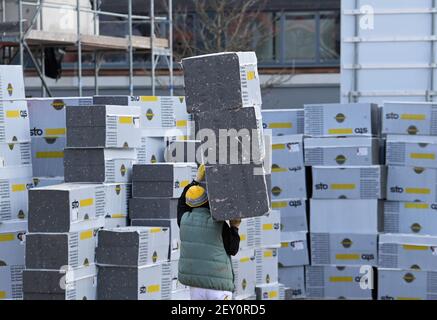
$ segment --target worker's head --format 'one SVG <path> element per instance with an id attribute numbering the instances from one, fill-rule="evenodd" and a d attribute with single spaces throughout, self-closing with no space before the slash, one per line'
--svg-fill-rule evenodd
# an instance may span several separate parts
<path id="1" fill-rule="evenodd" d="M 208 202 L 208 197 L 205 188 L 199 185 L 194 185 L 189 188 L 186 193 L 186 204 L 190 207 L 195 208 L 205 206 Z"/>

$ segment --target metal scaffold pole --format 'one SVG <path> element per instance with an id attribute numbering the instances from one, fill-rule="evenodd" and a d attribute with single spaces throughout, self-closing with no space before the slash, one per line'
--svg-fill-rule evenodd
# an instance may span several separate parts
<path id="1" fill-rule="evenodd" d="M 155 90 L 155 70 L 156 66 L 155 59 L 155 50 L 154 46 L 155 30 L 154 1 L 155 0 L 150 0 L 150 31 L 150 36 L 151 56 L 151 77 L 152 95 L 154 96 L 156 95 Z"/>
<path id="2" fill-rule="evenodd" d="M 169 56 L 169 74 L 170 78 L 169 80 L 170 90 L 170 95 L 173 96 L 174 94 L 174 87 L 173 66 L 173 17 L 172 0 L 169 0 L 169 51 L 170 49 Z"/>
<path id="3" fill-rule="evenodd" d="M 82 48 L 81 35 L 80 14 L 80 0 L 77 0 L 77 52 L 78 58 L 77 56 L 78 64 L 78 91 L 79 97 L 82 97 L 83 92 L 82 83 Z"/>
<path id="4" fill-rule="evenodd" d="M 19 36 L 20 40 L 19 47 L 19 55 L 20 65 L 23 66 L 24 60 L 24 53 L 23 40 L 24 42 L 23 35 L 23 9 L 22 0 L 19 0 Z"/>
<path id="5" fill-rule="evenodd" d="M 128 0 L 128 14 L 129 34 L 129 92 L 132 97 L 134 93 L 133 76 L 133 53 L 132 38 L 133 32 L 132 27 L 133 29 L 132 22 L 132 0 Z"/>

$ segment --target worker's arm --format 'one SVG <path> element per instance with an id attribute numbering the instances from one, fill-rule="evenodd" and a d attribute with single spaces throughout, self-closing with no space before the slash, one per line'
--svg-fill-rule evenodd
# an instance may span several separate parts
<path id="1" fill-rule="evenodd" d="M 225 221 L 223 224 L 223 228 L 222 235 L 224 247 L 226 251 L 227 255 L 234 256 L 238 253 L 240 244 L 240 237 L 238 233 L 238 228 L 235 226 L 229 226 Z"/>
<path id="2" fill-rule="evenodd" d="M 188 211 L 191 211 L 192 208 L 187 205 L 186 202 L 186 198 L 185 200 L 186 193 L 190 187 L 194 185 L 198 185 L 198 181 L 197 183 L 194 179 L 192 182 L 185 187 L 179 199 L 178 198 L 177 215 L 177 223 L 179 227 L 183 214 Z"/>

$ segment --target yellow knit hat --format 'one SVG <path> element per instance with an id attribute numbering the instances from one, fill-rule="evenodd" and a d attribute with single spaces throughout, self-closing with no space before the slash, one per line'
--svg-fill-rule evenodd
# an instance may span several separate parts
<path id="1" fill-rule="evenodd" d="M 194 185 L 189 188 L 186 193 L 186 204 L 192 208 L 199 207 L 208 202 L 208 199 L 206 191 L 203 187 L 198 185 Z"/>

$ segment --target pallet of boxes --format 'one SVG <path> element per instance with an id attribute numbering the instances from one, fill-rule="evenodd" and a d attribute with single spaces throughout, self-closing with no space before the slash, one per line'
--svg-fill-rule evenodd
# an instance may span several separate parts
<path id="1" fill-rule="evenodd" d="M 381 229 L 382 205 L 381 199 L 385 198 L 386 169 L 380 162 L 378 152 L 380 148 L 378 136 L 378 106 L 367 103 L 357 104 L 327 104 L 305 105 L 305 165 L 312 168 L 312 197 L 310 201 L 310 238 L 311 266 L 306 267 L 306 292 L 308 298 L 321 299 L 372 299 L 374 291 L 374 269 L 377 265 L 378 233 Z"/>
<path id="2" fill-rule="evenodd" d="M 270 188 L 272 200 L 272 208 L 280 213 L 281 247 L 278 251 L 279 273 L 279 280 L 285 287 L 285 299 L 305 298 L 305 272 L 304 267 L 309 264 L 309 259 L 307 207 L 306 171 L 304 161 L 303 135 L 304 131 L 304 109 L 282 109 L 278 110 L 262 110 L 264 131 L 271 130 L 272 139 L 271 183 Z"/>
<path id="3" fill-rule="evenodd" d="M 269 171 L 264 168 L 265 148 L 261 112 L 261 95 L 256 56 L 250 52 L 224 53 L 187 58 L 182 61 L 185 83 L 187 110 L 194 117 L 196 138 L 201 144 L 202 162 L 206 163 L 206 185 L 211 213 L 216 220 L 223 221 L 242 218 L 240 229 L 240 251 L 232 259 L 235 286 L 234 299 L 283 299 L 283 287 L 278 283 L 277 266 L 277 249 L 280 245 L 279 230 L 279 213 L 270 210 L 269 187 Z"/>
<path id="4" fill-rule="evenodd" d="M 30 148 L 29 119 L 27 105 L 24 99 L 25 95 L 22 66 L 0 66 L 0 73 L 0 299 L 14 300 L 22 299 L 22 273 L 24 268 L 25 250 L 25 234 L 27 230 L 28 208 L 28 191 L 32 186 L 32 170 Z"/>
<path id="5" fill-rule="evenodd" d="M 386 137 L 386 160 L 388 167 L 387 194 L 387 200 L 384 205 L 384 231 L 379 240 L 378 293 L 378 300 L 437 300 L 437 218 L 435 214 L 437 199 L 437 129 L 436 125 L 437 105 L 431 103 L 397 102 L 384 103 L 382 110 L 382 132 Z"/>
<path id="6" fill-rule="evenodd" d="M 97 271 L 95 254 L 99 229 L 121 223 L 126 226 L 127 200 L 130 194 L 130 185 L 133 165 L 137 162 L 136 150 L 140 145 L 140 108 L 98 105 L 94 106 L 68 106 L 66 110 L 66 148 L 64 152 L 64 177 L 66 183 L 35 188 L 29 191 L 29 232 L 26 237 L 26 268 L 23 274 L 23 287 L 24 299 L 35 300 L 93 300 L 97 298 Z M 125 222 L 113 221 L 107 217 L 119 216 Z"/>

